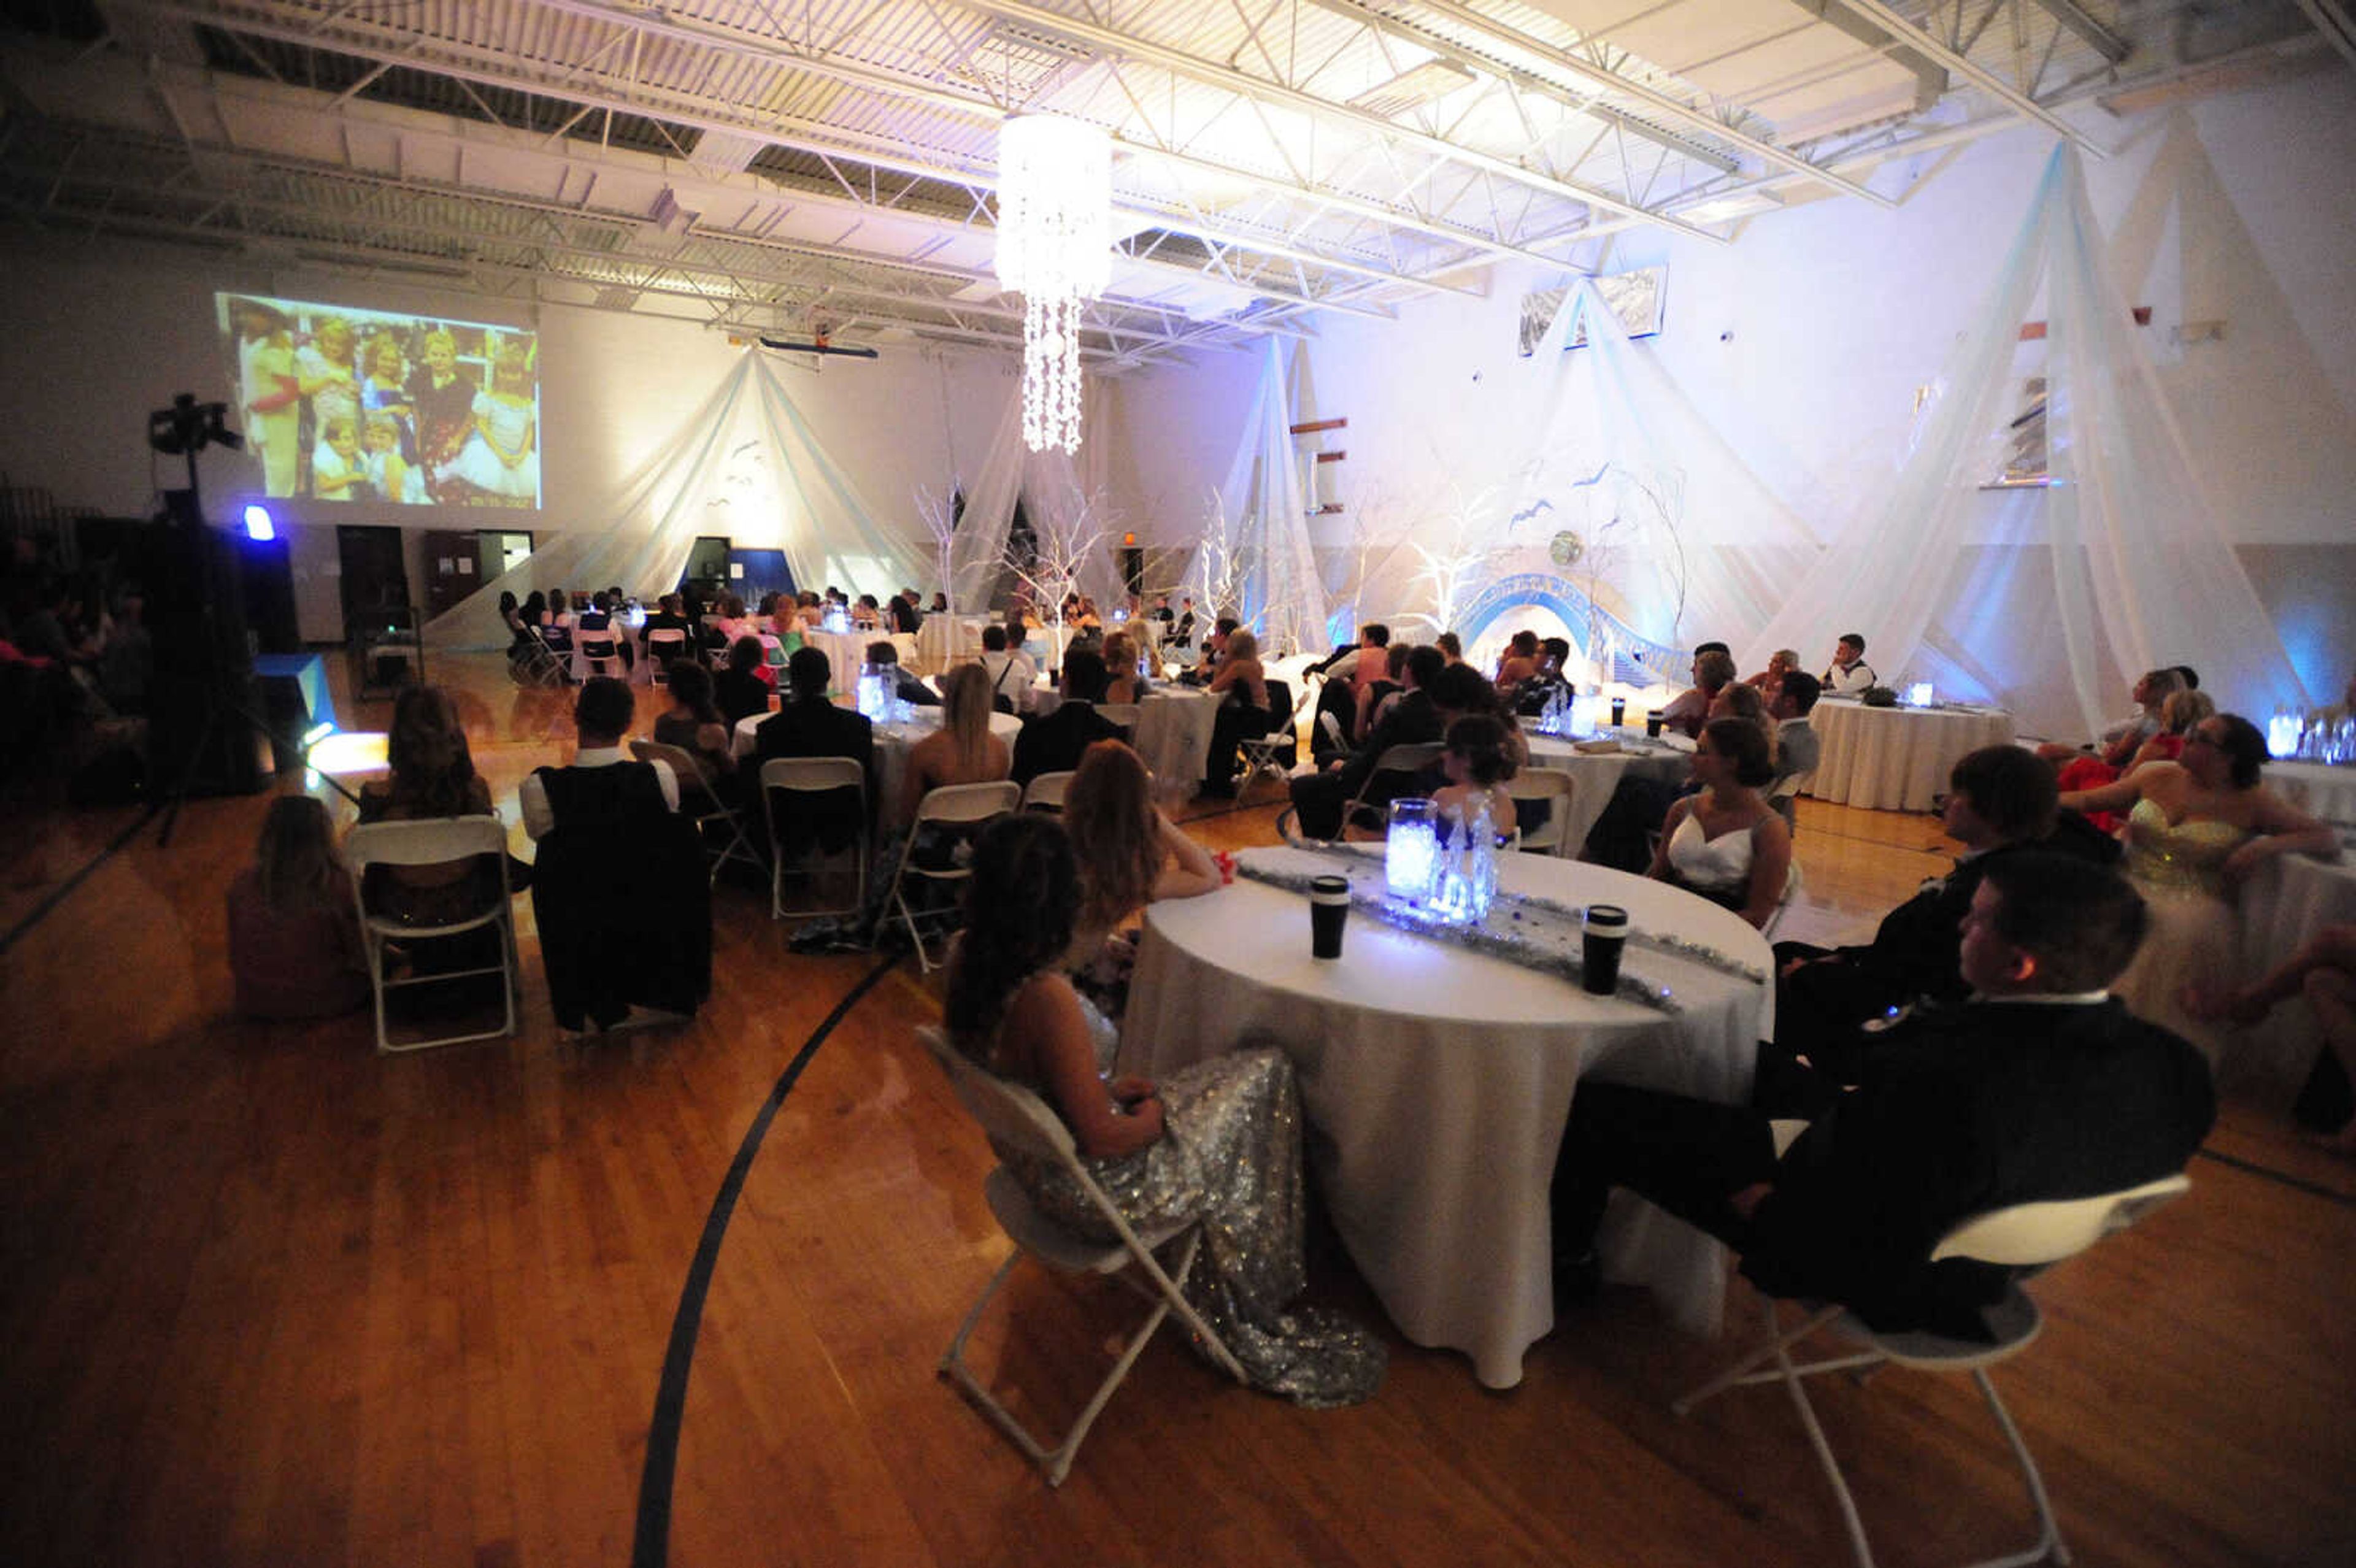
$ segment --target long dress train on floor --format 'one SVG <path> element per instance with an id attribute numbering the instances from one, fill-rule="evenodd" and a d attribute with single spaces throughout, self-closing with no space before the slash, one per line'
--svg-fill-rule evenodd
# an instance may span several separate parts
<path id="1" fill-rule="evenodd" d="M 2190 820 L 2170 826 L 2162 808 L 2149 800 L 2137 800 L 2127 815 L 2125 870 L 2147 901 L 2150 928 L 2131 965 L 2110 988 L 2136 1016 L 2167 1028 L 2194 1044 L 2217 1070 L 2228 1039 L 2223 1028 L 2194 1019 L 2182 1006 L 2181 996 L 2189 985 L 2216 991 L 2237 981 L 2238 923 L 2222 873 L 2224 860 L 2253 836 L 2250 830 L 2215 820 Z"/>
<path id="2" fill-rule="evenodd" d="M 1208 1059 L 1159 1082 L 1165 1132 L 1154 1144 L 1125 1157 L 1086 1161 L 1091 1174 L 1130 1225 L 1146 1228 L 1201 1219 L 1204 1242 L 1184 1295 L 1235 1355 L 1254 1386 L 1313 1409 L 1355 1404 L 1371 1396 L 1382 1379 L 1387 1351 L 1373 1333 L 1326 1309 L 1289 1307 L 1305 1287 L 1301 1112 L 1291 1064 L 1280 1051 L 1269 1047 Z M 1067 1172 L 1000 1152 L 1042 1212 L 1081 1233 L 1110 1240 L 1103 1218 Z M 1109 1026 L 1082 999 L 1105 1060 Z"/>

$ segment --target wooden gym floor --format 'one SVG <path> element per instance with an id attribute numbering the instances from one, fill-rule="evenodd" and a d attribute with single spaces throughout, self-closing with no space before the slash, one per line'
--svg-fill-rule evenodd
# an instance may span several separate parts
<path id="1" fill-rule="evenodd" d="M 1720 1364 L 1755 1320 L 1747 1287 L 1732 1286 L 1727 1341 L 1687 1339 L 1632 1290 L 1568 1312 L 1511 1393 L 1482 1391 L 1462 1357 L 1404 1344 L 1330 1243 L 1314 1260 L 1315 1295 L 1385 1328 L 1394 1361 L 1377 1399 L 1354 1411 L 1309 1413 L 1222 1383 L 1166 1335 L 1151 1346 L 1056 1493 L 933 1371 L 938 1354 L 1005 1248 L 980 1197 L 989 1155 L 909 1035 L 937 1006 L 905 966 L 790 954 L 760 894 L 720 891 L 714 998 L 691 1027 L 579 1044 L 553 1027 L 524 902 L 527 1021 L 519 1038 L 406 1057 L 375 1056 L 365 1015 L 303 1028 L 230 1021 L 221 902 L 267 801 L 192 801 L 163 848 L 134 809 L 71 811 L 18 799 L 0 820 L 0 931 L 94 869 L 0 954 L 1 1426 L 8 1446 L 0 1559 L 10 1563 L 679 1563 L 1828 1564 L 1847 1560 L 1837 1517 L 1786 1402 L 1772 1389 L 1739 1391 L 1678 1421 L 1666 1402 Z M 2356 1563 L 2356 1169 L 2304 1147 L 2279 1116 L 2230 1105 L 2183 1201 L 2046 1279 L 2044 1339 L 1996 1374 L 2045 1467 L 2068 1541 L 2090 1564 L 2179 1565 Z M 2025 1506 L 2000 1442 L 1967 1385 L 1896 1371 L 1815 1391 L 1886 1565 L 1958 1563 L 2025 1540 Z M 1069 1287 L 1022 1269 L 975 1348 L 1018 1408 L 1057 1422 L 1084 1396 L 1131 1299 L 1115 1287 Z M 1807 896 L 1786 933 L 1828 937 L 1857 929 L 1944 865 L 1933 821 L 1801 803 Z M 434 674 L 462 692 L 477 757 L 512 823 L 517 780 L 570 751 L 566 701 L 518 696 L 487 658 L 447 661 Z M 1189 826 L 1215 848 L 1273 840 L 1268 789 Z M 710 1283 L 691 1335 L 680 1326 L 701 1245 Z M 348 703 L 348 727 L 382 729 L 386 706 Z"/>

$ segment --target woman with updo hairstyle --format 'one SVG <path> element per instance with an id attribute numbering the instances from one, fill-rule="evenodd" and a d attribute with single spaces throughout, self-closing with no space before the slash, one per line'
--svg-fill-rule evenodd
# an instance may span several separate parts
<path id="1" fill-rule="evenodd" d="M 1744 719 L 1720 718 L 1708 720 L 1697 743 L 1692 775 L 1702 790 L 1676 803 L 1667 814 L 1648 874 L 1738 912 L 1755 927 L 1763 927 L 1784 895 L 1791 862 L 1791 842 L 1787 827 L 1758 792 L 1773 778 L 1772 751 L 1762 727 Z"/>
<path id="2" fill-rule="evenodd" d="M 1203 1247 L 1183 1287 L 1187 1299 L 1233 1354 L 1254 1386 L 1314 1408 L 1361 1403 L 1378 1387 L 1386 1360 L 1381 1341 L 1333 1313 L 1291 1305 L 1305 1285 L 1301 1100 L 1289 1060 L 1270 1047 L 1215 1056 L 1157 1083 L 1139 1077 L 1101 1075 L 1113 1044 L 1110 1029 L 1062 973 L 1080 899 L 1078 861 L 1064 825 L 1037 813 L 1000 817 L 980 835 L 969 866 L 964 932 L 950 960 L 943 1021 L 956 1048 L 982 1068 L 1032 1090 L 1066 1125 L 1089 1174 L 1132 1228 L 1156 1232 L 1200 1222 Z M 1049 1221 L 1101 1242 L 1119 1238 L 1087 1190 L 1063 1166 L 1002 1154 L 1004 1168 Z"/>
<path id="3" fill-rule="evenodd" d="M 1510 839 L 1515 831 L 1515 804 L 1503 784 L 1515 773 L 1505 725 L 1489 714 L 1469 714 L 1454 721 L 1446 731 L 1441 763 L 1449 784 L 1433 795 L 1435 814 L 1442 819 L 1445 842 L 1455 842 L 1454 825 L 1470 825 L 1486 806 L 1494 833 L 1500 840 Z"/>
<path id="4" fill-rule="evenodd" d="M 1134 942 L 1119 929 L 1150 901 L 1201 896 L 1217 890 L 1224 880 L 1216 860 L 1162 814 L 1153 802 L 1150 774 L 1140 755 L 1119 741 L 1100 741 L 1085 751 L 1066 795 L 1063 818 L 1078 859 L 1084 894 L 1066 968 L 1108 1017 L 1118 1019 L 1123 1010 L 1135 955 Z"/>
<path id="5" fill-rule="evenodd" d="M 2340 848 L 2337 832 L 2265 787 L 2261 772 L 2269 756 L 2264 735 L 2246 718 L 2221 712 L 2194 723 L 2178 761 L 2149 762 L 2110 784 L 2061 795 L 2063 808 L 2121 814 L 2126 872 L 2150 906 L 2151 929 L 2130 967 L 2109 988 L 2137 1016 L 2160 1024 L 2196 1044 L 2216 1065 L 2229 1042 L 2212 1021 L 2197 1017 L 2184 1003 L 2188 987 L 2215 992 L 2234 984 L 2240 925 L 2233 904 L 2241 887 L 2270 859 L 2288 852 L 2336 859 Z"/>
<path id="6" fill-rule="evenodd" d="M 673 660 L 667 672 L 667 688 L 672 705 L 654 720 L 651 737 L 659 743 L 679 747 L 694 756 L 704 774 L 717 787 L 723 779 L 733 781 L 735 766 L 730 723 L 714 701 L 712 674 L 691 659 Z"/>

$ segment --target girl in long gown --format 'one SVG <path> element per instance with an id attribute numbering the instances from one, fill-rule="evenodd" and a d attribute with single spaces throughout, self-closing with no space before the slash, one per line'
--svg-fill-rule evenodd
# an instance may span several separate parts
<path id="1" fill-rule="evenodd" d="M 2132 965 L 2110 988 L 2136 1015 L 2171 1029 L 2199 1047 L 2216 1067 L 2226 1045 L 2221 1028 L 2186 1007 L 2187 992 L 2221 993 L 2237 983 L 2238 919 L 2233 901 L 2238 888 L 2266 859 L 2286 852 L 2337 855 L 2335 832 L 2268 791 L 2259 780 L 2267 753 L 2263 735 L 2245 718 L 2219 713 L 2193 726 L 2178 762 L 2152 762 L 2103 788 L 2062 793 L 2061 805 L 2076 810 L 2125 812 L 2126 871 L 2147 901 L 2150 930 Z"/>
<path id="2" fill-rule="evenodd" d="M 945 1021 L 958 1048 L 988 1068 L 1036 1090 L 1068 1125 L 1090 1173 L 1125 1219 L 1139 1229 L 1200 1220 L 1203 1250 L 1185 1285 L 1186 1296 L 1258 1387 L 1312 1408 L 1359 1403 L 1379 1385 L 1387 1352 L 1371 1333 L 1328 1311 L 1287 1307 L 1304 1286 L 1301 1104 L 1289 1059 L 1272 1048 L 1214 1057 L 1162 1081 L 1100 1077 L 1099 1061 L 1112 1030 L 1073 988 L 1059 966 L 1071 943 L 1079 891 L 1076 858 L 1063 826 L 1043 816 L 1001 818 L 983 834 L 971 863 L 967 928 L 949 972 Z M 1108 1228 L 1069 1173 L 1000 1150 L 1008 1168 L 1044 1213 L 1079 1232 L 1110 1241 Z"/>
<path id="3" fill-rule="evenodd" d="M 512 337 L 499 346 L 490 390 L 477 394 L 473 401 L 474 429 L 453 467 L 454 474 L 488 495 L 519 504 L 537 502 L 539 488 L 539 462 L 536 445 L 536 424 L 527 345 Z"/>

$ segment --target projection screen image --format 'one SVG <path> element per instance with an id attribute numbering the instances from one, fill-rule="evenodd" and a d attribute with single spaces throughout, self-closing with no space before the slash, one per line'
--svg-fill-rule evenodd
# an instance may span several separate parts
<path id="1" fill-rule="evenodd" d="M 304 500 L 536 508 L 540 504 L 537 334 L 528 330 L 223 292 L 216 296 L 218 324 L 230 356 L 247 453 L 259 462 L 266 496 Z"/>

